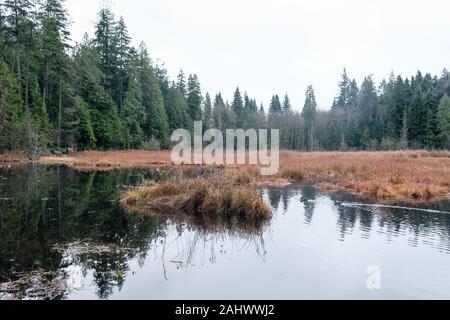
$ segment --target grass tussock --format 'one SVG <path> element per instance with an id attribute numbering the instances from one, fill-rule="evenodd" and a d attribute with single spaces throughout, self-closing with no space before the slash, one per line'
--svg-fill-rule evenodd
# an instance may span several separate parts
<path id="1" fill-rule="evenodd" d="M 179 218 L 189 218 L 199 226 L 206 229 L 227 228 L 234 228 L 244 231 L 258 231 L 271 219 L 272 211 L 259 194 L 250 184 L 222 175 L 220 175 L 209 179 L 201 178 L 186 179 L 175 178 L 159 183 L 147 183 L 148 187 L 142 187 L 127 191 L 121 196 L 121 204 L 127 212 Z"/>

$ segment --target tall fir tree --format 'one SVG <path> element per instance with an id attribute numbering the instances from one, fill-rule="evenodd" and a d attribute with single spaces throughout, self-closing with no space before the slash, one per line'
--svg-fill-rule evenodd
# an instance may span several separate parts
<path id="1" fill-rule="evenodd" d="M 286 94 L 283 101 L 283 104 L 282 108 L 284 113 L 287 114 L 291 114 L 292 112 L 292 106 L 288 95 Z"/>
<path id="2" fill-rule="evenodd" d="M 304 107 L 302 112 L 302 116 L 305 121 L 305 131 L 304 135 L 305 139 L 305 147 L 309 149 L 314 149 L 314 126 L 317 113 L 317 105 L 314 90 L 312 86 L 308 86 L 305 96 L 305 102 Z"/>
<path id="3" fill-rule="evenodd" d="M 416 80 L 413 84 L 413 95 L 410 107 L 410 111 L 408 114 L 409 132 L 409 136 L 411 139 L 414 147 L 424 147 L 426 131 L 426 121 L 427 114 L 424 101 L 424 96 L 421 85 L 421 81 L 417 81 L 417 77 Z"/>
<path id="4" fill-rule="evenodd" d="M 143 103 L 143 95 L 141 86 L 139 69 L 140 67 L 139 58 L 136 52 L 133 49 L 130 54 L 130 60 L 127 65 L 127 74 L 129 78 L 128 88 L 125 94 L 123 104 L 120 113 L 121 117 L 124 122 L 127 129 L 126 144 L 128 148 L 141 148 L 145 141 L 145 136 L 142 129 L 146 122 L 147 117 Z"/>
<path id="5" fill-rule="evenodd" d="M 187 99 L 190 118 L 191 116 L 192 121 L 201 121 L 202 117 L 201 107 L 202 101 L 202 97 L 200 84 L 197 75 L 189 75 L 187 89 Z"/>
<path id="6" fill-rule="evenodd" d="M 6 58 L 7 44 L 6 39 L 7 41 L 5 30 L 6 32 L 6 25 L 5 8 L 3 3 L 0 3 L 0 61 L 4 61 Z"/>
<path id="7" fill-rule="evenodd" d="M 230 128 L 230 122 L 228 110 L 226 109 L 226 105 L 220 92 L 215 96 L 214 103 L 213 114 L 214 126 L 219 129 L 223 131 L 227 128 Z"/>
<path id="8" fill-rule="evenodd" d="M 450 99 L 446 92 L 440 101 L 437 112 L 438 126 L 439 137 L 441 145 L 441 147 L 446 149 L 450 149 Z"/>
<path id="9" fill-rule="evenodd" d="M 159 140 L 162 147 L 167 147 L 169 142 L 169 127 L 164 105 L 164 100 L 149 57 L 148 52 L 144 44 L 142 42 L 139 49 L 140 79 L 142 90 L 142 99 L 146 114 L 147 114 L 147 120 L 143 128 L 146 136 L 149 139 L 153 138 Z"/>
<path id="10" fill-rule="evenodd" d="M 438 109 L 439 101 L 433 93 L 430 88 L 424 98 L 424 107 L 426 110 L 426 118 L 422 120 L 425 122 L 425 130 L 424 143 L 426 147 L 431 149 L 435 149 L 439 147 L 439 139 L 437 111 Z"/>
<path id="11" fill-rule="evenodd" d="M 30 21 L 29 15 L 32 4 L 29 0 L 5 0 L 3 6 L 5 9 L 6 32 L 9 37 L 11 45 L 14 49 L 14 63 L 13 63 L 15 74 L 16 72 L 21 85 L 22 65 L 22 58 L 25 40 L 24 40 Z"/>
<path id="12" fill-rule="evenodd" d="M 186 84 L 185 75 L 183 71 L 184 70 L 180 70 L 180 71 L 177 77 L 177 87 L 180 92 L 185 96 L 187 96 L 187 91 Z"/>
<path id="13" fill-rule="evenodd" d="M 0 61 L 0 93 L 1 91 L 0 100 L 0 150 L 11 150 L 23 148 L 23 143 L 20 143 L 20 139 L 23 135 L 22 127 L 20 124 L 21 117 L 23 116 L 22 101 L 19 84 L 16 77 L 10 72 L 8 66 L 4 63 Z"/>
<path id="14" fill-rule="evenodd" d="M 121 148 L 125 146 L 124 132 L 125 130 L 122 125 L 119 116 L 119 112 L 112 98 L 102 84 L 103 74 L 100 68 L 101 62 L 99 54 L 94 44 L 94 41 L 89 40 L 86 35 L 84 41 L 75 49 L 75 76 L 76 92 L 83 100 L 87 105 L 85 106 L 91 116 L 86 119 L 91 119 L 97 148 L 103 149 L 112 148 Z M 86 136 L 84 140 L 89 142 L 92 146 L 93 140 Z"/>
<path id="15" fill-rule="evenodd" d="M 205 100 L 204 98 L 203 117 L 203 126 L 206 131 L 212 127 L 212 102 L 209 93 L 206 93 Z"/>
<path id="16" fill-rule="evenodd" d="M 274 95 L 272 98 L 270 105 L 269 112 L 271 114 L 277 114 L 282 112 L 282 105 L 280 101 L 280 99 L 278 95 Z"/>
<path id="17" fill-rule="evenodd" d="M 176 83 L 172 83 L 168 90 L 168 98 L 166 104 L 166 109 L 169 125 L 169 131 L 172 132 L 178 129 L 188 129 L 192 127 L 192 126 L 188 110 L 188 105 L 185 97 L 181 91 L 177 87 Z"/>
<path id="18" fill-rule="evenodd" d="M 41 33 L 39 38 L 41 55 L 40 59 L 43 63 L 41 66 L 41 79 L 43 91 L 43 99 L 45 107 L 56 130 L 56 145 L 59 149 L 61 145 L 61 132 L 63 124 L 63 114 L 66 102 L 68 102 L 70 93 L 69 82 L 69 58 L 66 51 L 69 47 L 68 43 L 70 35 L 68 28 L 68 17 L 62 0 L 45 0 L 42 4 L 40 12 Z"/>
<path id="19" fill-rule="evenodd" d="M 112 93 L 115 88 L 114 85 L 114 81 L 116 76 L 117 62 L 117 49 L 116 44 L 117 38 L 115 32 L 117 29 L 117 25 L 112 12 L 110 8 L 106 7 L 100 10 L 98 16 L 98 20 L 96 24 L 95 37 L 95 44 L 100 56 L 100 68 L 103 74 L 102 84 L 109 93 Z"/>
<path id="20" fill-rule="evenodd" d="M 242 128 L 243 126 L 244 118 L 243 120 L 244 110 L 244 104 L 242 96 L 238 87 L 235 92 L 233 97 L 233 101 L 231 106 L 232 110 L 233 111 L 236 118 L 236 127 Z"/>
<path id="21" fill-rule="evenodd" d="M 123 17 L 120 18 L 114 30 L 114 43 L 116 47 L 117 72 L 116 72 L 114 84 L 116 89 L 115 92 L 116 102 L 119 106 L 120 109 L 123 104 L 124 95 L 126 90 L 127 75 L 126 72 L 127 64 L 129 60 L 130 49 L 130 45 L 131 39 L 124 21 Z"/>
<path id="22" fill-rule="evenodd" d="M 341 77 L 341 81 L 339 83 L 339 93 L 337 98 L 336 99 L 333 107 L 339 109 L 347 110 L 349 108 L 350 96 L 350 88 L 351 82 L 347 74 L 347 72 L 345 68 Z"/>
<path id="23" fill-rule="evenodd" d="M 373 139 L 372 130 L 373 126 L 376 119 L 378 103 L 378 98 L 374 82 L 371 76 L 365 78 L 361 86 L 361 90 L 358 103 L 358 109 L 359 121 L 360 125 L 363 130 L 367 129 Z"/>

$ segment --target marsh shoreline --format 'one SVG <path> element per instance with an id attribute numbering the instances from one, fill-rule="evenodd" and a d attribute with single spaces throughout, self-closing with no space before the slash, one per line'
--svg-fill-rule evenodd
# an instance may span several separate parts
<path id="1" fill-rule="evenodd" d="M 342 191 L 349 192 L 367 201 L 376 201 L 383 204 L 394 204 L 425 205 L 444 200 L 450 199 L 450 151 L 420 151 L 364 152 L 304 152 L 280 151 L 280 169 L 277 175 L 265 177 L 261 176 L 257 166 L 214 166 L 241 181 L 261 186 L 285 186 L 291 183 L 311 184 L 327 191 Z M 39 164 L 48 165 L 63 164 L 80 171 L 105 171 L 136 168 L 162 167 L 183 169 L 196 166 L 176 166 L 171 162 L 170 151 L 153 151 L 130 150 L 126 151 L 91 151 L 59 156 L 44 156 L 33 162 Z M 0 163 L 2 167 L 22 165 L 30 162 L 22 154 L 2 154 L 0 158 Z"/>

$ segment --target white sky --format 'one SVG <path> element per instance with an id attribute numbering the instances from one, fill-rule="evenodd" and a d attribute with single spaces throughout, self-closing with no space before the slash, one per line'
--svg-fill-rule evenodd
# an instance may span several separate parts
<path id="1" fill-rule="evenodd" d="M 136 46 L 141 41 L 146 42 L 153 60 L 164 62 L 173 79 L 181 68 L 187 73 L 197 73 L 201 81 L 203 92 L 209 91 L 212 96 L 219 91 L 230 101 L 236 86 L 267 106 L 272 95 L 276 93 L 283 97 L 287 91 L 296 110 L 301 110 L 307 86 L 311 84 L 315 87 L 319 108 L 328 109 L 337 91 L 337 84 L 344 67 L 360 83 L 365 75 L 372 74 L 377 81 L 388 77 L 391 71 L 409 77 L 419 70 L 439 75 L 443 68 L 449 68 L 450 50 L 450 0 L 375 0 L 209 0 L 114 0 L 112 8 L 117 16 L 123 16 Z M 92 36 L 97 13 L 104 0 L 67 0 L 66 4 L 73 23 L 71 28 L 73 40 L 79 41 L 86 31 Z"/>

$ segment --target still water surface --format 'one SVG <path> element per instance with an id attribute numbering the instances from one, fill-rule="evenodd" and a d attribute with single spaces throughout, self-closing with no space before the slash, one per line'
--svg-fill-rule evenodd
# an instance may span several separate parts
<path id="1" fill-rule="evenodd" d="M 137 184 L 145 178 L 161 178 L 162 172 L 155 170 L 133 170 L 104 173 L 80 173 L 63 166 L 30 166 L 22 169 L 0 169 L 0 283 L 14 279 L 14 274 L 42 270 L 63 275 L 66 289 L 62 298 L 71 299 L 414 299 L 450 299 L 450 212 L 450 204 L 443 203 L 429 210 L 412 210 L 408 208 L 389 208 L 362 204 L 348 195 L 326 193 L 309 186 L 262 189 L 263 195 L 273 207 L 274 216 L 269 226 L 256 236 L 226 232 L 206 232 L 185 224 L 126 214 L 119 208 L 118 199 L 120 191 Z M 368 266 L 377 266 L 381 271 L 381 290 L 368 290 Z"/>

